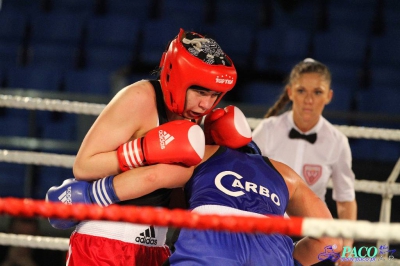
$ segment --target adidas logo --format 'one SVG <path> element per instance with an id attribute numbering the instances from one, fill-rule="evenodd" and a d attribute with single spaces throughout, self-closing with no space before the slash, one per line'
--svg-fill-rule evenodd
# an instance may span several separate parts
<path id="1" fill-rule="evenodd" d="M 72 199 L 71 195 L 72 193 L 71 186 L 67 188 L 68 189 L 64 191 L 58 198 L 62 203 L 71 205 L 72 203 Z"/>
<path id="2" fill-rule="evenodd" d="M 139 243 L 153 245 L 157 245 L 157 240 L 155 237 L 155 235 L 154 226 L 151 226 L 143 232 L 138 236 L 135 239 L 136 242 Z"/>
<path id="3" fill-rule="evenodd" d="M 163 130 L 159 130 L 159 136 L 161 149 L 165 149 L 165 148 L 170 142 L 174 140 L 174 137 L 170 135 L 170 134 Z"/>

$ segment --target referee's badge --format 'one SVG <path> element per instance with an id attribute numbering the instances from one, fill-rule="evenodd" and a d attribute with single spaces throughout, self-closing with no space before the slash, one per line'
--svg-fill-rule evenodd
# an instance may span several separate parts
<path id="1" fill-rule="evenodd" d="M 316 165 L 306 164 L 303 167 L 303 175 L 308 185 L 310 185 L 310 186 L 314 184 L 318 181 L 322 174 L 322 168 L 320 165 Z"/>

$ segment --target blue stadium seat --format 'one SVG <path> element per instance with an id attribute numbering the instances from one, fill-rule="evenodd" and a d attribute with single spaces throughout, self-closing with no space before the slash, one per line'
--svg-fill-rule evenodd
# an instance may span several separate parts
<path id="1" fill-rule="evenodd" d="M 231 25 L 233 24 L 253 26 L 256 27 L 261 25 L 262 7 L 262 1 L 241 1 L 219 0 L 215 0 L 215 24 L 224 24 Z"/>
<path id="2" fill-rule="evenodd" d="M 311 36 L 311 32 L 303 29 L 291 28 L 287 28 L 281 32 L 279 50 L 279 60 L 274 68 L 283 73 L 289 73 L 293 66 L 304 59 L 309 56 L 310 50 Z"/>
<path id="3" fill-rule="evenodd" d="M 64 123 L 60 122 L 58 123 L 46 124 L 42 129 L 41 134 L 39 137 L 43 139 L 62 140 L 68 141 L 72 141 L 76 140 L 77 128 L 76 124 Z"/>
<path id="4" fill-rule="evenodd" d="M 391 141 L 372 139 L 352 139 L 350 142 L 352 153 L 353 159 L 365 160 L 369 160 L 395 163 L 400 157 L 400 142 L 396 141 Z M 380 126 L 368 124 L 359 124 L 358 126 L 362 127 L 363 126 L 375 128 L 385 128 Z"/>
<path id="5" fill-rule="evenodd" d="M 6 79 L 6 74 L 5 70 L 0 67 L 0 85 L 4 84 L 4 83 Z M 0 57 L 1 59 L 1 55 Z"/>
<path id="6" fill-rule="evenodd" d="M 7 163 L 1 162 L 0 165 L 0 197 L 13 197 L 24 198 L 24 184 L 26 172 L 26 166 L 22 164 Z"/>
<path id="7" fill-rule="evenodd" d="M 371 41 L 371 48 L 370 67 L 378 66 L 398 67 L 400 60 L 400 29 L 397 28 L 390 31 L 386 31 L 384 35 L 380 36 L 374 36 Z"/>
<path id="8" fill-rule="evenodd" d="M 96 5 L 97 1 L 95 0 L 52 0 L 51 3 L 52 8 L 51 12 L 55 12 L 60 13 L 58 12 L 67 13 L 73 13 L 88 17 L 94 14 L 95 12 Z"/>
<path id="9" fill-rule="evenodd" d="M 143 79 L 148 80 L 155 79 L 157 78 L 156 75 L 151 75 L 149 72 L 148 74 L 142 73 L 133 73 L 128 76 L 127 75 L 127 80 L 128 84 L 131 84 L 135 82 L 139 81 Z"/>
<path id="10" fill-rule="evenodd" d="M 278 84 L 261 81 L 256 81 L 252 82 L 248 82 L 242 87 L 238 93 L 240 98 L 243 103 L 256 104 L 262 105 L 266 107 L 265 111 L 272 106 L 282 93 L 284 88 L 283 84 Z"/>
<path id="11" fill-rule="evenodd" d="M 76 68 L 78 64 L 78 47 L 66 46 L 59 44 L 50 44 L 36 43 L 29 47 L 29 58 L 28 65 L 36 67 L 45 67 L 63 70 Z"/>
<path id="12" fill-rule="evenodd" d="M 265 29 L 258 31 L 256 39 L 254 61 L 255 59 L 255 69 L 262 72 L 267 71 L 276 71 L 287 74 L 294 65 L 303 60 L 308 56 L 310 48 L 311 37 L 311 33 L 305 30 L 296 28 L 286 28 L 274 27 L 269 29 Z"/>
<path id="13" fill-rule="evenodd" d="M 166 1 L 162 1 L 162 8 L 160 8 L 161 12 L 161 18 L 168 19 L 179 25 L 186 30 L 199 31 L 206 22 L 207 2 L 203 0 L 193 0 L 189 2 L 180 0 L 170 0 Z"/>
<path id="14" fill-rule="evenodd" d="M 331 64 L 327 65 L 330 70 L 332 77 L 331 87 L 333 90 L 333 98 L 331 102 L 326 106 L 324 110 L 328 111 L 339 112 L 352 112 L 354 108 L 353 104 L 354 102 L 356 92 L 364 88 L 360 86 L 361 80 L 361 69 L 359 68 L 338 63 L 339 64 Z M 336 118 L 334 116 L 329 118 L 329 122 L 336 124 L 349 124 L 351 121 L 347 118 Z"/>
<path id="15" fill-rule="evenodd" d="M 36 123 L 38 130 L 38 137 L 44 139 L 49 139 L 71 141 L 75 141 L 77 138 L 77 114 L 67 113 L 61 112 L 63 113 L 55 112 L 42 111 L 36 113 Z"/>
<path id="16" fill-rule="evenodd" d="M 16 67 L 14 68 L 8 68 L 7 73 L 8 87 L 14 88 L 33 89 L 47 91 L 58 91 L 61 84 L 62 77 L 62 73 L 58 69 L 43 67 Z"/>
<path id="17" fill-rule="evenodd" d="M 385 6 L 389 9 L 391 9 L 399 11 L 400 9 L 400 2 L 396 0 L 385 0 Z"/>
<path id="18" fill-rule="evenodd" d="M 329 121 L 333 124 L 348 125 L 352 122 L 345 114 L 352 112 L 353 107 L 352 104 L 353 104 L 355 91 L 353 87 L 347 83 L 343 82 L 337 82 L 333 81 L 331 87 L 333 91 L 333 97 L 330 103 L 325 106 L 324 110 L 323 115 L 327 117 Z M 335 114 L 335 112 L 343 115 L 341 118 L 336 115 L 332 115 L 332 117 L 328 117 L 328 112 Z"/>
<path id="19" fill-rule="evenodd" d="M 386 7 L 384 10 L 383 21 L 384 19 L 384 26 L 386 30 L 390 32 L 391 31 L 399 28 L 400 26 L 400 19 L 399 12 L 400 8 L 398 9 L 394 9 Z"/>
<path id="20" fill-rule="evenodd" d="M 23 137 L 27 137 L 30 135 L 29 128 L 29 119 L 28 112 L 24 112 L 27 114 L 24 116 L 22 116 L 10 114 L 9 113 L 7 109 L 7 115 L 1 115 L 0 118 L 0 125 L 1 123 L 0 132 L 0 136 L 5 136 L 10 137 L 14 136 Z M 12 113 L 16 112 L 13 109 Z"/>
<path id="21" fill-rule="evenodd" d="M 316 1 L 297 1 L 297 5 L 292 10 L 288 11 L 284 10 L 279 4 L 279 1 L 273 1 L 272 26 L 282 28 L 293 28 L 305 30 L 310 31 L 315 31 L 319 26 L 318 15 L 319 11 L 320 13 L 319 6 Z"/>
<path id="22" fill-rule="evenodd" d="M 21 13 L 15 10 L 1 10 L 0 15 L 0 39 L 1 43 L 11 43 L 16 45 L 20 45 L 25 37 L 27 24 L 27 16 L 25 16 Z"/>
<path id="23" fill-rule="evenodd" d="M 365 34 L 372 34 L 372 29 L 373 21 L 376 11 L 376 7 L 377 1 L 373 0 L 367 0 L 365 1 L 347 1 L 343 2 L 339 1 L 329 1 L 328 7 L 328 11 L 329 19 L 328 21 L 330 29 L 339 31 L 342 29 L 349 29 Z"/>
<path id="24" fill-rule="evenodd" d="M 391 116 L 400 114 L 400 107 L 398 99 L 400 99 L 400 92 L 397 87 L 387 87 L 384 86 L 380 87 L 372 87 L 367 91 L 359 91 L 357 94 L 357 105 L 360 112 L 387 116 Z M 396 162 L 400 156 L 400 142 L 380 140 L 375 140 L 362 139 L 354 141 L 354 157 L 360 159 L 365 159 L 381 161 Z M 398 123 L 387 121 L 383 119 L 375 122 L 366 122 L 358 123 L 357 126 L 361 126 L 377 128 L 388 128 L 399 129 Z"/>
<path id="25" fill-rule="evenodd" d="M 60 186 L 65 179 L 73 178 L 72 169 L 68 168 L 57 167 L 43 166 L 39 167 L 38 175 L 35 180 L 35 186 L 33 198 L 36 199 L 45 199 L 46 194 L 49 189 L 54 186 Z"/>
<path id="26" fill-rule="evenodd" d="M 399 68 L 386 66 L 372 65 L 370 70 L 371 86 L 374 87 L 384 87 L 391 86 L 400 88 L 400 74 L 399 76 L 400 66 Z"/>
<path id="27" fill-rule="evenodd" d="M 42 7 L 42 1 L 40 0 L 2 0 L 1 7 L 1 12 L 6 11 L 15 11 L 23 15 L 27 15 L 28 16 L 41 12 L 42 10 L 41 5 Z"/>
<path id="28" fill-rule="evenodd" d="M 375 141 L 378 143 L 373 148 L 376 154 L 376 160 L 379 160 L 383 161 L 396 163 L 397 161 L 400 157 L 400 142 L 398 141 L 385 141 L 381 140 L 383 141 Z"/>
<path id="29" fill-rule="evenodd" d="M 31 26 L 32 24 L 32 29 L 30 43 L 32 44 L 39 43 L 54 44 L 58 44 L 66 46 L 77 48 L 82 36 L 84 23 L 85 22 L 84 17 L 77 14 L 71 13 L 66 13 L 52 12 L 50 13 L 43 13 L 33 16 Z"/>
<path id="30" fill-rule="evenodd" d="M 16 43 L 4 43 L 0 41 L 0 67 L 1 69 L 5 69 L 11 67 L 15 67 L 19 65 L 20 65 L 20 57 L 21 45 Z"/>
<path id="31" fill-rule="evenodd" d="M 255 32 L 251 26 L 241 25 L 235 25 L 234 30 L 232 30 L 232 25 L 225 24 L 221 23 L 222 24 L 215 24 L 208 27 L 206 29 L 207 36 L 213 38 L 221 47 L 224 52 L 231 58 L 234 63 L 236 67 L 249 68 L 249 64 L 252 60 L 251 55 L 253 48 Z"/>
<path id="32" fill-rule="evenodd" d="M 396 0 L 386 0 L 384 1 L 383 10 L 383 17 L 385 30 L 389 32 L 400 28 L 400 18 L 399 14 L 400 10 L 400 2 Z"/>
<path id="33" fill-rule="evenodd" d="M 134 58 L 134 54 L 132 49 L 126 49 L 110 47 L 91 47 L 86 51 L 85 56 L 85 68 L 89 70 L 90 69 L 95 69 L 111 71 L 115 71 L 123 67 L 131 65 Z"/>
<path id="34" fill-rule="evenodd" d="M 332 77 L 332 84 L 335 88 L 335 84 L 344 84 L 353 91 L 355 91 L 361 89 L 363 70 L 360 66 L 356 66 L 348 65 L 344 63 L 337 62 L 335 63 L 330 63 L 326 64 L 328 67 L 331 73 Z"/>
<path id="35" fill-rule="evenodd" d="M 352 86 L 346 83 L 344 83 L 334 82 L 333 84 L 332 82 L 333 96 L 332 100 L 327 106 L 326 104 L 325 110 L 334 111 L 342 111 L 347 112 L 351 111 L 351 104 L 353 100 L 355 90 Z"/>
<path id="36" fill-rule="evenodd" d="M 87 32 L 85 42 L 88 51 L 94 47 L 105 47 L 117 49 L 119 48 L 127 50 L 131 49 L 132 50 L 136 48 L 138 43 L 139 33 L 141 24 L 139 20 L 133 17 L 124 16 L 120 15 L 108 15 L 104 16 L 93 17 L 88 21 L 87 28 Z"/>
<path id="37" fill-rule="evenodd" d="M 151 9 L 150 11 L 151 5 L 151 1 L 143 1 L 121 0 L 117 0 L 119 1 L 111 0 L 107 0 L 106 5 L 107 6 L 106 11 L 108 15 L 125 16 L 127 16 L 140 19 L 141 21 L 145 21 L 149 19 L 151 17 L 149 16 Z"/>
<path id="38" fill-rule="evenodd" d="M 277 27 L 259 30 L 256 34 L 254 60 L 254 66 L 256 71 L 263 72 L 273 70 L 279 62 L 279 58 L 281 43 L 281 29 Z"/>
<path id="39" fill-rule="evenodd" d="M 149 20 L 144 24 L 143 29 L 143 37 L 141 43 L 141 49 L 139 57 L 140 62 L 150 66 L 158 67 L 162 54 L 165 50 L 170 41 L 178 35 L 180 27 L 180 25 L 177 25 L 168 19 L 159 19 L 157 20 Z"/>
<path id="40" fill-rule="evenodd" d="M 82 70 L 70 70 L 65 73 L 65 92 L 89 94 L 109 96 L 111 92 L 111 83 L 110 76 L 111 72 L 105 70 L 97 69 L 86 69 Z"/>
<path id="41" fill-rule="evenodd" d="M 396 86 L 373 86 L 366 90 L 362 91 L 358 91 L 356 97 L 358 110 L 362 112 L 376 113 L 380 114 L 395 115 L 400 115 L 400 106 L 399 102 L 400 96 L 400 89 Z"/>
<path id="42" fill-rule="evenodd" d="M 325 63 L 325 64 L 336 63 L 340 63 L 358 67 L 362 67 L 365 62 L 367 54 L 368 36 L 360 32 L 351 30 L 342 29 L 340 30 L 333 30 L 325 32 L 320 32 L 316 33 L 313 39 L 313 44 L 314 50 L 312 55 L 315 59 Z"/>

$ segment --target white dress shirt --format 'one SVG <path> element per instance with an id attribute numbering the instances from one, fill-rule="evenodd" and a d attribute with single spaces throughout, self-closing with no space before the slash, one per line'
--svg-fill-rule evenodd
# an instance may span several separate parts
<path id="1" fill-rule="evenodd" d="M 253 131 L 253 139 L 260 149 L 263 155 L 275 160 L 285 163 L 298 173 L 306 182 L 309 186 L 324 202 L 329 178 L 332 178 L 333 188 L 332 196 L 335 201 L 353 201 L 355 197 L 354 184 L 355 176 L 352 170 L 352 159 L 351 152 L 347 137 L 323 117 L 321 116 L 316 126 L 304 134 L 318 133 L 316 142 L 312 144 L 303 139 L 289 139 L 289 132 L 293 128 L 301 132 L 294 124 L 292 111 L 288 111 L 279 116 L 274 116 L 263 120 Z"/>

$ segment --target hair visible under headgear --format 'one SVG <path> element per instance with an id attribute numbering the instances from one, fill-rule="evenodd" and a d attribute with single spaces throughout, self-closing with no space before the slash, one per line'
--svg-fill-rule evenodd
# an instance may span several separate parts
<path id="1" fill-rule="evenodd" d="M 277 115 L 286 110 L 285 108 L 290 101 L 289 97 L 287 93 L 286 87 L 303 74 L 308 73 L 317 73 L 324 77 L 328 83 L 331 83 L 331 73 L 326 65 L 318 61 L 311 58 L 306 58 L 300 62 L 295 65 L 291 71 L 289 77 L 287 84 L 286 84 L 282 93 L 272 107 L 268 109 L 267 113 L 265 114 L 264 118 L 266 118 Z"/>

